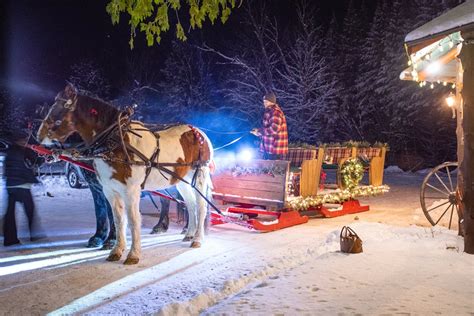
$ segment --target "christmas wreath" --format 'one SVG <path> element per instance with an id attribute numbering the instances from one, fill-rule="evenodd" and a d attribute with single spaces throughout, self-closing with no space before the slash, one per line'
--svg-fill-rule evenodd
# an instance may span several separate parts
<path id="1" fill-rule="evenodd" d="M 361 160 L 357 158 L 349 158 L 342 164 L 340 172 L 342 183 L 342 187 L 352 192 L 359 184 L 363 177 L 364 173 L 364 166 Z"/>

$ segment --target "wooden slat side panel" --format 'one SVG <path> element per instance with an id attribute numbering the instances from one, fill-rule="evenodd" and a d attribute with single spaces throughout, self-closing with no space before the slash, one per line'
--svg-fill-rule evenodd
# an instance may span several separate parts
<path id="1" fill-rule="evenodd" d="M 267 182 L 263 183 L 258 181 L 252 180 L 254 181 L 249 181 L 245 179 L 237 178 L 218 178 L 213 180 L 214 187 L 214 191 L 219 192 L 226 192 L 230 193 L 235 189 L 243 189 L 261 191 L 281 192 L 284 191 L 281 185 L 282 182 Z"/>
<path id="2" fill-rule="evenodd" d="M 275 176 L 262 174 L 260 175 L 237 175 L 235 176 L 228 172 L 224 172 L 226 173 L 222 173 L 215 175 L 213 175 L 212 178 L 213 181 L 226 180 L 233 181 L 233 180 L 250 182 L 271 183 L 269 184 L 276 183 L 281 183 L 285 180 L 286 176 L 287 175 L 279 175 Z"/>
<path id="3" fill-rule="evenodd" d="M 287 181 L 289 174 L 289 161 L 284 161 L 255 160 L 248 163 L 238 164 L 242 168 L 251 168 L 260 169 L 265 168 L 270 169 L 275 166 L 279 168 L 283 174 L 232 174 L 229 168 L 218 171 L 211 177 L 214 185 L 214 191 L 217 199 L 219 194 L 230 195 L 231 197 L 226 196 L 223 200 L 241 203 L 247 203 L 261 205 L 273 205 L 277 204 L 282 208 L 286 199 L 286 191 Z"/>

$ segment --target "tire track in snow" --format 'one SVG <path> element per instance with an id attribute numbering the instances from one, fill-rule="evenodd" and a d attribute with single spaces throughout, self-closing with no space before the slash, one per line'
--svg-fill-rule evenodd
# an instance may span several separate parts
<path id="1" fill-rule="evenodd" d="M 154 283 L 162 281 L 172 276 L 199 265 L 214 257 L 223 255 L 236 250 L 235 248 L 229 249 L 218 243 L 214 243 L 208 242 L 201 248 L 192 250 L 181 254 L 167 261 L 130 275 L 107 285 L 89 294 L 78 299 L 67 305 L 48 314 L 49 315 L 59 315 L 88 312 L 101 305 L 120 298 L 147 286 Z"/>
<path id="2" fill-rule="evenodd" d="M 260 281 L 287 269 L 300 265 L 317 256 L 334 250 L 339 246 L 337 233 L 330 237 L 338 242 L 329 246 L 327 242 L 322 245 L 316 241 L 309 248 L 303 240 L 310 236 L 316 239 L 313 228 L 307 228 L 304 234 L 292 235 L 290 229 L 270 234 L 251 235 L 240 235 L 239 241 L 227 240 L 225 236 L 220 236 L 208 241 L 216 243 L 219 238 L 223 242 L 231 255 L 224 259 L 223 252 L 217 255 L 207 256 L 206 260 L 189 268 L 185 271 L 171 275 L 163 282 L 150 284 L 131 293 L 126 297 L 115 300 L 88 312 L 89 315 L 113 314 L 121 310 L 132 310 L 136 313 L 143 314 L 157 313 L 161 315 L 197 314 L 219 302 L 238 293 L 253 283 Z M 276 234 L 284 234 L 286 241 L 282 242 L 281 237 L 273 238 Z M 259 240 L 255 245 L 250 246 L 255 238 Z M 260 248 L 260 255 L 256 256 L 256 248 Z M 327 234 L 323 234 L 318 236 L 322 238 Z"/>

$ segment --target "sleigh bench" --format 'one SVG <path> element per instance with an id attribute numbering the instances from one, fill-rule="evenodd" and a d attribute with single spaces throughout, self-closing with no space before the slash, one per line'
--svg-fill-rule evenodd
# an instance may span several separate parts
<path id="1" fill-rule="evenodd" d="M 321 174 L 323 170 L 335 170 L 337 186 L 341 187 L 341 181 L 338 174 L 342 164 L 350 158 L 354 158 L 359 157 L 369 162 L 367 170 L 368 173 L 369 185 L 378 186 L 383 185 L 383 176 L 386 151 L 385 147 L 353 147 L 329 146 L 331 147 L 310 148 L 296 147 L 290 148 L 284 158 L 290 162 L 293 179 L 292 184 L 295 195 L 300 195 L 304 197 L 317 195 L 321 179 Z"/>

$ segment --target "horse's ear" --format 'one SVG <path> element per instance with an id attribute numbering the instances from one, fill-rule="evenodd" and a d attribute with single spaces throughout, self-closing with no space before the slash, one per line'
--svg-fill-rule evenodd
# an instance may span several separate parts
<path id="1" fill-rule="evenodd" d="M 72 99 L 75 98 L 78 92 L 77 88 L 71 83 L 70 84 L 69 81 L 64 90 L 65 95 L 68 99 Z"/>

